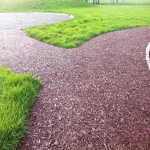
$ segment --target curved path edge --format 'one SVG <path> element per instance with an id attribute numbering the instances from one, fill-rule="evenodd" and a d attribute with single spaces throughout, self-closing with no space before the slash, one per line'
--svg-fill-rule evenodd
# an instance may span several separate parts
<path id="1" fill-rule="evenodd" d="M 150 75 L 145 58 L 145 51 L 150 39 L 150 27 L 140 27 L 136 28 L 112 32 L 94 38 L 75 49 L 67 50 L 49 45 L 38 41 L 27 36 L 25 32 L 19 30 L 5 31 L 0 32 L 0 64 L 6 67 L 10 67 L 15 72 L 20 73 L 24 73 L 28 72 L 41 79 L 42 85 L 37 100 L 32 108 L 28 121 L 29 132 L 22 140 L 18 150 L 51 150 L 58 149 L 73 150 L 96 149 L 115 150 L 120 149 L 137 150 L 150 149 L 150 81 L 149 79 Z"/>
<path id="2" fill-rule="evenodd" d="M 19 13 L 0 13 L 0 31 L 4 30 L 17 29 L 23 29 L 29 27 L 42 25 L 55 23 L 58 22 L 70 19 L 74 17 L 71 15 L 59 13 L 55 13 L 33 12 L 25 13 L 27 12 L 23 12 Z"/>

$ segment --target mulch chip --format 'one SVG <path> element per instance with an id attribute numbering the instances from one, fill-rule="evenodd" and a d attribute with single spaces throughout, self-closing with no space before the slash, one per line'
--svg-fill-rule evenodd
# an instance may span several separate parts
<path id="1" fill-rule="evenodd" d="M 10 67 L 13 71 L 21 74 L 27 72 L 32 74 L 36 77 L 40 78 L 42 85 L 36 101 L 31 110 L 28 120 L 28 132 L 22 140 L 18 150 L 150 150 L 150 73 L 145 58 L 146 47 L 150 41 L 150 27 L 140 27 L 136 28 L 112 32 L 94 38 L 75 49 L 67 50 L 49 45 L 28 37 L 22 30 L 0 31 L 0 64 L 6 67 Z"/>

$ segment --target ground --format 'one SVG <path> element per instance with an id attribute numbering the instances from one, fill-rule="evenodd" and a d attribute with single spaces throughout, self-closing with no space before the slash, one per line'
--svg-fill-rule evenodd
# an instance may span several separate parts
<path id="1" fill-rule="evenodd" d="M 0 31 L 0 38 L 0 62 L 3 66 L 10 67 L 14 72 L 21 73 L 28 72 L 39 78 L 42 82 L 42 86 L 39 92 L 37 100 L 32 108 L 28 121 L 29 132 L 22 140 L 18 150 L 62 150 L 76 150 L 80 149 L 83 150 L 87 149 L 92 150 L 146 150 L 150 149 L 150 103 L 149 99 L 150 95 L 149 89 L 150 87 L 148 67 L 145 58 L 145 51 L 150 38 L 150 27 L 141 27 L 108 33 L 97 37 L 74 49 L 67 50 L 49 45 L 30 38 L 22 30 Z"/>

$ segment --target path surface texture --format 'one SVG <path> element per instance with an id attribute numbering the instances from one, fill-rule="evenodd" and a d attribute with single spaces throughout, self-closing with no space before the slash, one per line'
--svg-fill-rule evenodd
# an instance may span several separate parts
<path id="1" fill-rule="evenodd" d="M 43 13 L 36 12 L 32 13 L 0 13 L 0 31 L 2 30 L 17 29 L 21 29 L 34 26 L 38 26 L 38 25 L 54 23 L 62 21 L 67 20 L 73 17 L 67 14 L 51 13 Z"/>
<path id="2" fill-rule="evenodd" d="M 29 133 L 21 140 L 21 145 L 17 150 L 150 150 L 150 73 L 145 58 L 145 50 L 150 40 L 150 27 L 138 27 L 138 28 L 123 30 L 105 34 L 92 39 L 79 47 L 74 49 L 67 50 L 49 45 L 38 41 L 29 37 L 21 30 L 0 31 L 0 64 L 6 67 L 10 67 L 15 72 L 20 73 L 24 73 L 28 72 L 41 79 L 42 85 L 35 103 L 28 118 L 28 123 Z"/>

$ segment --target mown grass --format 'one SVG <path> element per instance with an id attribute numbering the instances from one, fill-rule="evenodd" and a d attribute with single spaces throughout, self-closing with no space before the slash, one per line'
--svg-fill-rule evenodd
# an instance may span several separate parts
<path id="1" fill-rule="evenodd" d="M 84 8 L 79 8 L 77 9 L 75 8 L 64 10 L 65 13 L 73 14 L 75 17 L 74 19 L 67 21 L 51 25 L 47 25 L 39 27 L 35 27 L 29 28 L 25 30 L 28 34 L 30 36 L 46 43 L 65 48 L 74 48 L 89 40 L 94 37 L 99 35 L 102 34 L 113 31 L 118 30 L 136 27 L 143 26 L 149 26 L 150 24 L 150 7 L 133 7 L 129 6 L 121 7 L 117 6 L 111 7 L 101 6 L 103 7 L 98 7 L 94 6 L 96 7 Z"/>
<path id="2" fill-rule="evenodd" d="M 118 2 L 115 0 L 114 1 L 114 2 L 113 4 L 113 0 L 100 0 L 100 5 L 116 5 L 114 4 L 118 5 L 119 4 L 120 5 L 124 4 L 122 5 L 149 5 L 150 3 L 150 1 L 148 0 L 124 0 L 123 4 L 122 1 L 123 0 L 118 0 Z M 89 3 L 93 3 L 93 0 L 88 0 Z"/>
<path id="3" fill-rule="evenodd" d="M 27 130 L 26 125 L 26 119 L 29 113 L 29 110 L 33 103 L 36 97 L 36 94 L 39 88 L 40 84 L 39 80 L 35 79 L 30 75 L 28 74 L 20 75 L 12 73 L 9 69 L 7 69 L 0 67 L 0 150 L 10 150 L 14 149 L 17 145 L 20 139 Z"/>
<path id="4" fill-rule="evenodd" d="M 0 0 L 0 12 L 31 12 L 35 11 L 46 12 L 59 12 L 63 9 L 74 8 L 93 7 L 92 5 L 86 3 L 81 1 L 82 0 Z"/>

